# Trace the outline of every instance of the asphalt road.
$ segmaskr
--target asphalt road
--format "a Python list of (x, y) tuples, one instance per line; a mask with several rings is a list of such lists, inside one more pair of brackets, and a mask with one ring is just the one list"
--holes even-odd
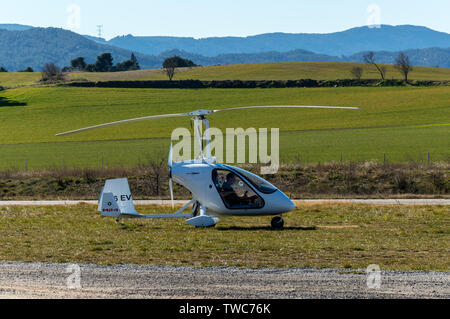
[[(0, 263), (0, 298), (173, 298), (179, 299), (190, 298), (247, 298), (251, 299), (262, 298), (287, 298), (291, 299), (312, 298), (450, 298), (450, 272), (417, 272), (381, 271), (379, 281), (373, 280), (378, 273), (372, 273), (370, 278), (365, 271), (326, 269), (322, 270), (306, 269), (243, 269), (231, 267), (194, 268), (190, 267), (140, 266), (123, 265), (111, 266), (81, 265), (68, 269), (69, 264), (31, 263), (15, 263)], [(370, 284), (380, 283), (379, 288), (368, 288), (368, 279)], [(77, 287), (77, 272), (80, 279)], [(68, 281), (73, 287), (68, 287)]]

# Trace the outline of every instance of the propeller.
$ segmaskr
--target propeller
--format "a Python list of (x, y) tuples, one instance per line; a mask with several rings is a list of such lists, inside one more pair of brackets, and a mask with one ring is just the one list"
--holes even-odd
[(172, 158), (173, 154), (173, 148), (172, 143), (171, 143), (169, 155), (168, 161), (169, 171), (169, 189), (170, 191), (172, 208), (174, 208), (174, 200), (173, 191), (172, 172), (172, 166), (173, 162)]

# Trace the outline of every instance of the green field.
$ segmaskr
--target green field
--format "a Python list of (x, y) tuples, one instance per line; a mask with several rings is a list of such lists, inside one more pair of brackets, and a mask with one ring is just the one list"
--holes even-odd
[[(354, 66), (360, 66), (364, 69), (362, 79), (377, 79), (381, 76), (374, 67), (365, 64), (353, 63), (319, 62), (292, 62), (288, 63), (266, 63), (239, 65), (232, 65), (214, 66), (180, 69), (176, 74), (174, 79), (182, 80), (187, 79), (212, 80), (291, 80), (304, 79), (329, 80), (352, 78), (350, 71)], [(115, 73), (74, 73), (70, 75), (70, 79), (85, 79), (93, 81), (118, 80), (166, 80), (167, 76), (160, 70), (144, 70), (140, 71)], [(411, 74), (411, 80), (450, 80), (450, 69), (444, 68), (415, 67)], [(395, 69), (393, 65), (385, 65), (387, 71), (386, 76), (387, 79), (402, 79), (400, 73)]]
[[(72, 207), (0, 207), (0, 234), (2, 241), (0, 248), (0, 260), (34, 262), (65, 262), (111, 264), (190, 265), (199, 266), (283, 267), (346, 268), (364, 269), (371, 264), (377, 264), (384, 270), (431, 270), (450, 271), (448, 248), (450, 224), (448, 207), (442, 206), (393, 206), (334, 204), (316, 204), (312, 205), (300, 205), (297, 210), (285, 216), (286, 228), (282, 231), (270, 230), (270, 217), (225, 218), (213, 229), (197, 229), (188, 225), (182, 220), (124, 220), (117, 224), (114, 219), (101, 218), (94, 206), (81, 205)], [(136, 207), (142, 213), (167, 213), (168, 207), (148, 207)]]
[(10, 87), (16, 87), (29, 86), (38, 85), (39, 80), (42, 78), (41, 73), (36, 72), (32, 73), (24, 72), (0, 72), (0, 86), (9, 88)]
[[(136, 123), (64, 137), (55, 137), (57, 133), (106, 122), (150, 115), (193, 111), (200, 108), (215, 109), (253, 105), (318, 105), (359, 106), (362, 110), (247, 110), (216, 114), (210, 117), (212, 126), (222, 129), (229, 127), (280, 128), (280, 157), (285, 162), (299, 161), (314, 163), (340, 160), (342, 154), (343, 161), (383, 160), (385, 154), (389, 162), (426, 161), (429, 152), (433, 161), (448, 161), (450, 146), (450, 88), (446, 87), (330, 88), (307, 89), (303, 88), (277, 89), (217, 89), (187, 90), (72, 88), (60, 87), (29, 87), (6, 90), (0, 93), (0, 115), (2, 122), (0, 129), (0, 168), (25, 168), (27, 159), (30, 169), (62, 165), (62, 160), (66, 166), (100, 166), (102, 158), (105, 166), (133, 166), (149, 157), (157, 157), (168, 153), (170, 143), (169, 138), (173, 129), (179, 127), (190, 127), (188, 118), (166, 119)], [(14, 106), (13, 101), (25, 104)]]
[[(291, 62), (289, 63), (266, 63), (239, 65), (231, 65), (188, 68), (178, 69), (174, 79), (179, 80), (188, 79), (211, 80), (296, 80), (301, 79), (330, 80), (353, 78), (349, 71), (355, 66), (361, 66), (364, 70), (362, 79), (380, 79), (379, 75), (375, 68), (366, 64), (327, 62)], [(167, 76), (159, 69), (146, 70), (108, 73), (99, 73), (77, 72), (67, 74), (67, 80), (111, 81), (130, 80), (167, 80)], [(40, 73), (0, 73), (0, 86), (9, 87), (15, 87), (27, 85), (36, 85), (41, 77)], [(450, 68), (415, 67), (410, 74), (410, 80), (423, 80), (450, 81)], [(387, 71), (385, 79), (402, 79), (400, 73), (391, 65), (385, 65)]]

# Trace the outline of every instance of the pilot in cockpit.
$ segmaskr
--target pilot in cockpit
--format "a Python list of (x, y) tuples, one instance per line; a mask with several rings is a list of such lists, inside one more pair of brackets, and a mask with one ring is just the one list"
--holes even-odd
[(222, 185), (221, 191), (225, 199), (229, 204), (231, 206), (239, 206), (240, 202), (240, 198), (239, 197), (236, 193), (235, 188), (236, 179), (235, 174), (234, 174), (230, 172), (226, 176), (225, 181)]
[(225, 192), (233, 192), (234, 194), (233, 186), (236, 181), (235, 179), (235, 175), (233, 173), (229, 173), (226, 175), (226, 179), (222, 186), (222, 190)]

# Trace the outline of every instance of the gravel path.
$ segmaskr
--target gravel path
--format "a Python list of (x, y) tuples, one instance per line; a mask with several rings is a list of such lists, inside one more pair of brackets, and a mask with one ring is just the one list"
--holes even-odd
[(377, 289), (369, 289), (367, 285), (367, 275), (365, 271), (327, 269), (323, 270), (305, 269), (259, 269), (255, 270), (224, 267), (201, 268), (181, 267), (120, 265), (112, 266), (79, 265), (81, 289), (69, 289), (67, 285), (68, 277), (73, 276), (77, 268), (67, 271), (68, 264), (33, 263), (14, 263), (0, 263), (0, 298), (179, 298), (251, 298), (293, 298), (297, 299), (304, 298), (450, 298), (450, 272), (405, 272), (395, 271), (381, 272), (381, 286)]

